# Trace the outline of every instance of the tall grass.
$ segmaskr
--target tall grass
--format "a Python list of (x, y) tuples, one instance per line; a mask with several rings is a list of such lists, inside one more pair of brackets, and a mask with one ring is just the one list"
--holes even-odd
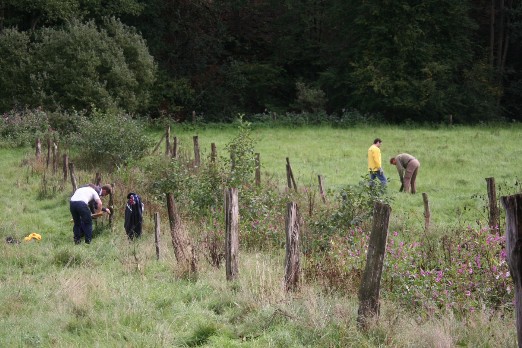
[[(296, 293), (284, 293), (282, 284), (284, 256), (281, 251), (242, 252), (240, 256), (240, 276), (236, 282), (226, 283), (224, 269), (216, 269), (202, 261), (197, 281), (178, 280), (168, 229), (168, 221), (161, 203), (148, 202), (145, 218), (145, 231), (142, 239), (131, 243), (126, 238), (121, 217), (126, 192), (116, 191), (116, 221), (111, 229), (106, 221), (98, 223), (98, 234), (91, 245), (73, 246), (68, 200), (71, 185), (49, 177), (49, 193), (41, 198), (43, 168), (32, 162), (32, 149), (1, 149), (0, 185), (4, 202), (0, 214), (0, 347), (90, 346), (139, 347), (161, 346), (252, 347), (393, 347), (516, 346), (513, 312), (487, 309), (465, 314), (413, 312), (383, 296), (380, 320), (366, 333), (356, 329), (357, 298), (349, 294), (326, 290), (309, 280)], [(285, 158), (289, 156), (298, 185), (316, 186), (318, 173), (325, 177), (327, 187), (335, 191), (347, 184), (357, 184), (366, 169), (366, 151), (375, 136), (384, 139), (382, 148), (385, 172), (391, 178), (390, 189), (398, 192), (399, 186), (394, 167), (387, 164), (386, 158), (401, 152), (408, 152), (418, 157), (421, 163), (417, 190), (429, 193), (435, 227), (442, 229), (485, 221), (484, 211), (485, 177), (493, 176), (500, 182), (506, 182), (504, 194), (516, 189), (516, 173), (521, 167), (516, 161), (521, 153), (517, 143), (521, 127), (487, 128), (462, 127), (435, 129), (425, 128), (405, 129), (384, 126), (372, 129), (361, 127), (343, 130), (325, 127), (288, 129), (257, 128), (254, 133), (258, 138), (256, 151), (261, 154), (264, 181), (270, 176), (282, 186), (286, 183)], [(392, 228), (403, 233), (419, 233), (423, 223), (422, 196), (396, 193), (392, 205)], [(211, 142), (215, 142), (221, 155), (236, 129), (188, 129), (174, 127), (173, 133), (180, 138), (180, 145), (190, 154), (193, 135), (198, 135), (201, 147), (209, 154)], [(160, 260), (156, 261), (151, 213), (157, 208), (162, 214)], [(104, 182), (124, 181), (129, 185), (135, 182), (132, 173), (124, 180), (115, 172), (104, 174)], [(22, 238), (32, 232), (41, 233), (42, 241), (23, 242)], [(78, 170), (81, 184), (91, 180), (95, 174)], [(16, 245), (4, 242), (8, 235), (22, 242)], [(138, 191), (140, 187), (124, 187)]]

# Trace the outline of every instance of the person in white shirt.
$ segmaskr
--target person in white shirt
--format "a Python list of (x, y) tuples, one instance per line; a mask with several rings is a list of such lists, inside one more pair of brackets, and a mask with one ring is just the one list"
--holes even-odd
[(104, 211), (111, 213), (109, 209), (102, 207), (102, 202), (100, 197), (110, 194), (113, 188), (109, 185), (105, 185), (98, 191), (91, 186), (86, 186), (78, 188), (70, 199), (70, 210), (74, 223), (73, 229), (74, 241), (75, 244), (80, 244), (82, 236), (85, 236), (85, 243), (90, 245), (92, 238), (92, 220), (91, 211), (88, 206), (89, 202), (94, 200), (96, 204), (96, 209), (95, 214)]

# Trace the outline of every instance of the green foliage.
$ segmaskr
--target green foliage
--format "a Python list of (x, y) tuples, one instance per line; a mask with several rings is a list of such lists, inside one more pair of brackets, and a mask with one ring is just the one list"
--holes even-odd
[(253, 174), (255, 170), (255, 140), (252, 134), (251, 124), (247, 121), (243, 120), (244, 115), (240, 114), (237, 120), (238, 134), (225, 146), (230, 155), (230, 165), (231, 171), (227, 183), (231, 187), (238, 187), (252, 182)]
[(149, 90), (155, 79), (155, 65), (144, 41), (134, 29), (123, 24), (119, 20), (107, 17), (99, 27), (93, 21), (82, 23), (76, 20), (67, 23), (64, 28), (46, 28), (36, 31), (31, 35), (10, 30), (0, 36), (0, 46), (5, 46), (13, 58), (0, 60), (0, 64), (8, 73), (6, 77), (18, 79), (23, 83), (15, 87), (10, 80), (4, 79), (0, 81), (0, 87), (11, 88), (7, 92), (0, 94), (0, 105), (6, 110), (18, 105), (33, 107), (43, 107), (49, 110), (64, 109), (69, 110), (74, 109), (79, 110), (95, 108), (106, 110), (116, 107), (131, 112), (146, 110), (149, 102)]
[(324, 110), (325, 105), (327, 100), (324, 92), (320, 89), (311, 87), (302, 82), (297, 82), (296, 85), (297, 93), (297, 97), (294, 105), (302, 111), (316, 113)]
[(75, 138), (75, 145), (77, 145), (81, 157), (87, 159), (92, 163), (97, 163), (110, 166), (119, 166), (140, 158), (147, 154), (149, 148), (152, 144), (151, 140), (146, 137), (144, 133), (144, 129), (141, 123), (133, 119), (128, 114), (114, 113), (107, 113), (95, 111), (90, 119), (82, 118), (78, 133)]
[(33, 145), (37, 138), (43, 139), (48, 133), (50, 126), (49, 118), (47, 113), (39, 109), (33, 110), (25, 110), (21, 112), (16, 112), (14, 111), (3, 114), (0, 123), (0, 133), (2, 137), (2, 146), (26, 146)]

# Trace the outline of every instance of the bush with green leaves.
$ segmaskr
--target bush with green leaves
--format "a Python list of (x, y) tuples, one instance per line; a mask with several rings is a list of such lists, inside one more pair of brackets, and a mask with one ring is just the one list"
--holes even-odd
[[(238, 188), (242, 185), (251, 183), (253, 180), (253, 176), (255, 168), (255, 140), (252, 135), (251, 123), (243, 119), (244, 115), (240, 114), (236, 121), (238, 125), (238, 134), (225, 146), (230, 155), (230, 175), (227, 181), (228, 186)], [(225, 164), (229, 159), (225, 159)]]
[(134, 119), (129, 114), (115, 113), (106, 113), (95, 111), (90, 118), (82, 118), (78, 132), (75, 137), (75, 145), (77, 145), (81, 157), (90, 161), (110, 166), (118, 166), (123, 165), (132, 160), (136, 160), (145, 156), (152, 145), (152, 142), (145, 134), (143, 125), (139, 121)]
[(105, 18), (99, 26), (93, 20), (85, 23), (73, 19), (61, 28), (43, 28), (30, 33), (10, 29), (0, 33), (0, 48), (6, 52), (5, 57), (0, 59), (0, 67), (3, 72), (0, 82), (0, 111), (10, 110), (14, 107), (43, 107), (47, 110), (68, 109), (82, 110), (96, 108), (104, 110), (118, 108), (131, 112), (146, 110), (149, 102), (149, 91), (155, 79), (155, 64), (141, 35), (115, 18)]
[(46, 112), (39, 109), (34, 110), (12, 111), (3, 114), (0, 123), (0, 133), (3, 146), (27, 146), (35, 143), (36, 138), (42, 138), (48, 133), (50, 126), (49, 118)]

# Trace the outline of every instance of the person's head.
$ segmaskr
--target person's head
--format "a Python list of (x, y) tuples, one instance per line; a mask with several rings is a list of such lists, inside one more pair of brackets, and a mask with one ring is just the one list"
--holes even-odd
[(379, 138), (375, 138), (377, 139), (374, 139), (373, 144), (378, 147), (380, 147), (382, 142), (383, 141)]
[(100, 196), (105, 196), (112, 193), (112, 189), (111, 185), (107, 185), (109, 184), (102, 186)]
[(395, 165), (396, 165), (396, 158), (395, 157), (391, 157), (390, 160), (390, 164)]

